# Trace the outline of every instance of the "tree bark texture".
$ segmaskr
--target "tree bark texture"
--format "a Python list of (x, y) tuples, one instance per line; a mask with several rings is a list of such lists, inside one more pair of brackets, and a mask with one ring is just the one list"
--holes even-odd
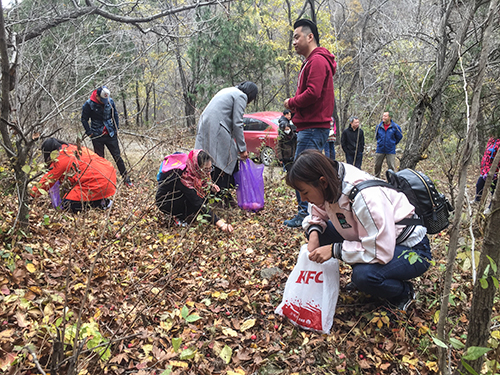
[[(485, 270), (490, 263), (490, 257), (497, 267), (500, 263), (500, 215), (499, 192), (500, 189), (496, 189), (491, 206), (492, 212), (488, 222), (479, 263), (478, 274), (479, 277), (474, 286), (473, 296), (470, 314), (466, 345), (466, 349), (472, 346), (483, 347), (487, 347), (488, 340), (490, 336), (490, 321), (493, 308), (494, 298), (497, 289), (493, 283), (492, 276), (496, 276), (497, 281), (500, 273), (498, 269), (494, 273), (490, 266), (489, 274), (484, 275)], [(473, 118), (477, 118), (479, 112), (480, 96), (490, 48), (491, 34), (494, 16), (498, 13), (497, 6), (499, 0), (491, 0), (486, 27), (483, 37), (483, 43), (481, 53), (479, 60), (479, 70), (472, 101), (472, 109), (471, 113)], [(469, 364), (477, 373), (481, 373), (481, 369), (484, 359), (484, 355), (476, 360), (470, 362)], [(480, 278), (485, 276), (488, 283), (487, 288), (483, 288), (480, 282)], [(458, 370), (462, 373), (465, 373), (465, 369), (461, 363)], [(491, 167), (496, 170), (496, 163)], [(488, 193), (483, 190), (483, 196)], [(490, 185), (484, 185), (486, 189)]]
[[(473, 92), (470, 115), (468, 119), (469, 123), (466, 141), (459, 165), (461, 168), (459, 174), (459, 181), (457, 201), (455, 207), (455, 215), (450, 233), (450, 239), (448, 253), (447, 265), (442, 296), (439, 320), (437, 330), (438, 338), (446, 343), (445, 325), (448, 317), (448, 306), (454, 267), (458, 244), (458, 240), (460, 232), (462, 208), (464, 201), (467, 172), (468, 167), (471, 161), (475, 145), (477, 124), (477, 120), (479, 113), (479, 109), (480, 99), (489, 48), (487, 31), (486, 30), (483, 39), (483, 46), (480, 57), (478, 73)], [(438, 352), (439, 365), (441, 374), (449, 374), (449, 364), (447, 364), (447, 350), (443, 348), (439, 347)], [(469, 320), (473, 320), (477, 318), (471, 316)]]
[[(491, 208), (492, 212), (487, 223), (485, 236), (481, 253), (478, 271), (478, 279), (474, 285), (472, 302), (469, 317), (469, 324), (467, 334), (466, 349), (472, 346), (481, 347), (487, 347), (490, 334), (491, 317), (493, 309), (495, 295), (498, 291), (493, 282), (492, 275), (498, 280), (500, 276), (500, 267), (495, 274), (491, 269), (487, 277), (488, 287), (483, 289), (480, 282), (480, 278), (483, 277), (485, 269), (490, 263), (489, 256), (497, 266), (500, 266), (500, 204), (499, 189), (496, 189), (492, 202)], [(467, 363), (479, 374), (484, 360), (484, 355), (478, 359)], [(463, 374), (468, 373), (461, 363), (456, 374)]]
[[(441, 95), (447, 81), (458, 61), (460, 52), (471, 22), (475, 14), (477, 9), (481, 4), (482, 0), (474, 0), (469, 6), (460, 29), (454, 42), (450, 48), (448, 30), (452, 7), (456, 4), (451, 1), (443, 5), (443, 15), (440, 23), (439, 44), (437, 47), (435, 74), (434, 80), (430, 89), (420, 94), (420, 97), (413, 111), (408, 127), (406, 146), (400, 164), (400, 169), (409, 168), (415, 168), (418, 162), (422, 159), (421, 156), (427, 149), (436, 136), (438, 131), (443, 107)], [(426, 112), (430, 112), (427, 121), (426, 119)]]

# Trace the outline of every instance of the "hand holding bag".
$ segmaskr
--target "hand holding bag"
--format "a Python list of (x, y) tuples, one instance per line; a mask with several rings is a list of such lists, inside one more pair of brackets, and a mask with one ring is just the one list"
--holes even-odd
[(282, 303), (276, 308), (275, 313), (289, 318), (292, 323), (304, 329), (329, 334), (332, 324), (339, 293), (339, 284), (340, 280), (339, 271), (339, 264), (337, 259), (332, 258), (322, 264), (314, 262), (309, 259), (309, 252), (306, 244), (301, 247), (297, 262), (286, 283)]
[(242, 209), (250, 211), (260, 211), (264, 206), (264, 183), (263, 176), (264, 164), (257, 165), (251, 160), (247, 158), (245, 161), (240, 161), (239, 171), (234, 174), (234, 178), (236, 182), (237, 186), (236, 192), (238, 205)]

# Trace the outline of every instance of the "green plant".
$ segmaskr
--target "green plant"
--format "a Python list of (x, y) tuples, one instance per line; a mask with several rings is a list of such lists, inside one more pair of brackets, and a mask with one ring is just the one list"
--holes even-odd
[[(493, 281), (494, 287), (499, 290), (499, 283), (498, 279), (494, 276), (497, 272), (497, 266), (494, 260), (489, 256), (487, 256), (489, 263), (486, 267), (481, 278), (479, 280), (480, 283), (482, 288), (484, 289), (488, 288), (488, 283), (487, 278), (490, 277)], [(490, 267), (493, 272), (493, 274), (494, 275), (489, 275), (490, 271)]]

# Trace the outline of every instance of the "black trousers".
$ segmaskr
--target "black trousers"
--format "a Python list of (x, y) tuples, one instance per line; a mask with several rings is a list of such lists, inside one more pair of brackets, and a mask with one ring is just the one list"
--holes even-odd
[(111, 201), (108, 197), (103, 199), (94, 201), (77, 201), (65, 199), (63, 201), (63, 208), (75, 213), (81, 212), (92, 208), (107, 209), (110, 205)]
[(236, 172), (239, 170), (238, 163), (237, 163), (233, 172), (233, 174), (229, 174), (226, 173), (217, 167), (215, 165), (211, 174), (212, 180), (213, 181), (219, 186), (221, 190), (224, 189), (234, 189), (236, 184), (233, 175)]
[(124, 179), (127, 175), (127, 173), (125, 165), (120, 153), (119, 142), (116, 134), (114, 137), (110, 137), (109, 134), (103, 134), (96, 137), (91, 138), (93, 145), (95, 153), (101, 157), (105, 158), (105, 146), (107, 147), (116, 164), (121, 175)]

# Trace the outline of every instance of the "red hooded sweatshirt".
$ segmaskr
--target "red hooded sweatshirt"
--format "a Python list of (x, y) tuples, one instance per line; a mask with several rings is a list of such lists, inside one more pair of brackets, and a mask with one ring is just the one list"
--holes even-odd
[(316, 47), (304, 62), (300, 70), (297, 90), (295, 96), (289, 100), (289, 106), (294, 109), (295, 114), (292, 121), (299, 131), (312, 128), (330, 128), (334, 106), (334, 94), (333, 77), (336, 71), (337, 64), (335, 60), (335, 56), (323, 47)]

